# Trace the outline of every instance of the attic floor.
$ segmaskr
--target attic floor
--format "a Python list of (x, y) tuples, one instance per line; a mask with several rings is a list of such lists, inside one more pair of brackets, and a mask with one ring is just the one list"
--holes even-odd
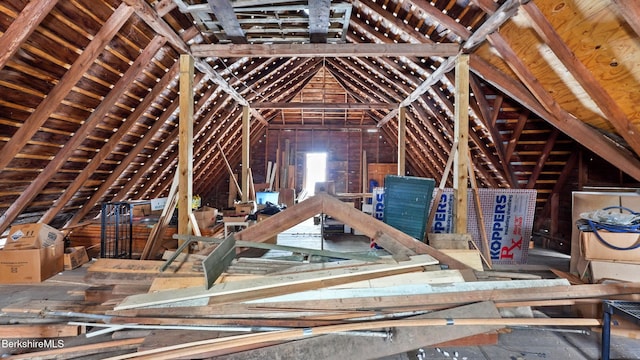
[[(498, 344), (481, 346), (466, 346), (439, 348), (425, 348), (381, 359), (384, 360), (428, 359), (441, 360), (465, 359), (472, 360), (493, 360), (497, 359), (520, 360), (544, 359), (593, 360), (600, 358), (600, 332), (579, 333), (575, 331), (589, 329), (570, 329), (574, 332), (560, 332), (554, 328), (516, 328), (500, 334)], [(77, 269), (64, 272), (38, 285), (0, 285), (0, 307), (4, 307), (25, 301), (44, 300), (83, 300), (82, 292), (89, 286), (82, 281), (87, 267), (82, 267)], [(351, 235), (344, 236), (330, 235), (323, 240), (320, 234), (320, 226), (308, 221), (280, 234), (277, 239), (279, 244), (330, 250), (349, 251), (369, 251), (369, 240), (363, 236)], [(522, 266), (540, 272), (541, 265), (548, 265), (561, 270), (568, 270), (569, 257), (546, 249), (535, 248), (530, 251), (528, 264)], [(611, 347), (611, 359), (640, 359), (640, 340), (622, 337), (612, 336)], [(568, 308), (544, 308), (545, 313), (534, 311), (535, 316), (556, 316), (569, 317)], [(81, 343), (107, 341), (108, 337), (100, 336), (90, 340), (80, 336), (64, 342), (66, 347)], [(20, 316), (13, 314), (1, 314), (0, 324), (20, 323)], [(286, 256), (287, 253), (269, 251), (264, 257)], [(0, 346), (0, 355), (7, 351)], [(87, 358), (100, 359), (100, 355)], [(549, 278), (554, 276), (548, 271)], [(109, 356), (116, 355), (110, 352)]]

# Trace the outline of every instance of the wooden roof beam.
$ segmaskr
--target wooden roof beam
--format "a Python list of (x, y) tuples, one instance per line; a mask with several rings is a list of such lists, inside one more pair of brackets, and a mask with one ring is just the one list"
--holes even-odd
[(176, 62), (172, 67), (156, 84), (151, 92), (145, 96), (143, 100), (139, 105), (127, 118), (117, 130), (102, 147), (100, 150), (67, 188), (61, 196), (56, 201), (52, 207), (48, 209), (39, 222), (49, 223), (64, 207), (67, 203), (94, 173), (102, 163), (112, 152), (118, 145), (122, 139), (137, 122), (138, 118), (140, 118), (154, 102), (159, 95), (165, 90), (178, 75), (178, 67)]
[(33, 0), (28, 2), (18, 16), (5, 31), (0, 38), (0, 49), (3, 49), (0, 55), (0, 70), (3, 69), (7, 61), (14, 56), (20, 47), (38, 26), (41, 22), (57, 4), (58, 0)]
[[(552, 125), (615, 166), (640, 182), (640, 161), (597, 131), (559, 107), (555, 113), (548, 112), (531, 93), (529, 89), (549, 101), (553, 101), (552, 96), (542, 88), (533, 74), (531, 74), (523, 63), (511, 61), (511, 65), (519, 67), (517, 73), (521, 81), (530, 88), (525, 88), (522, 84), (501, 72), (477, 56), (471, 55), (471, 70), (504, 93), (525, 106)], [(497, 44), (500, 40), (496, 37), (493, 42)], [(507, 58), (513, 59), (514, 55), (510, 57), (507, 53)], [(491, 35), (498, 37), (498, 33)]]
[(104, 98), (100, 104), (89, 116), (80, 127), (37, 177), (29, 185), (20, 196), (5, 212), (0, 222), (0, 233), (2, 233), (15, 219), (46, 186), (78, 148), (86, 139), (86, 135), (98, 125), (103, 119), (103, 118), (116, 103), (119, 97), (126, 92), (128, 88), (144, 68), (153, 58), (158, 51), (164, 45), (165, 41), (163, 37), (156, 36), (149, 44)]
[(125, 4), (121, 4), (104, 24), (89, 44), (45, 98), (24, 122), (2, 149), (3, 155), (0, 159), (0, 172), (4, 169), (55, 111), (59, 105), (93, 64), (95, 60), (133, 13), (133, 9)]
[(354, 109), (359, 110), (382, 109), (390, 109), (399, 107), (397, 103), (373, 103), (375, 102), (367, 103), (326, 103), (304, 102), (286, 102), (282, 103), (262, 102), (252, 103), (251, 106), (255, 109)]
[[(182, 54), (190, 54), (195, 57), (191, 52), (189, 48), (182, 38), (164, 21), (152, 7), (143, 0), (124, 0), (124, 2), (134, 8), (137, 15), (150, 27), (160, 35), (166, 37), (169, 43), (176, 47)], [(248, 102), (232, 87), (207, 63), (201, 59), (195, 59), (195, 67), (200, 71), (209, 76), (211, 80), (220, 87), (242, 105), (248, 105)]]
[[(604, 115), (606, 120), (615, 128), (618, 133), (637, 154), (640, 155), (640, 129), (632, 123), (631, 119), (627, 116), (623, 110), (599, 83), (593, 74), (575, 55), (554, 29), (552, 25), (533, 1), (523, 6), (536, 32), (552, 50), (567, 69), (590, 96)], [(636, 9), (640, 9), (640, 5), (636, 5)]]
[(199, 44), (190, 46), (194, 56), (199, 57), (324, 57), (372, 57), (389, 56), (393, 57), (406, 56), (418, 56), (422, 57), (437, 56), (447, 57), (458, 53), (459, 45), (455, 43), (423, 44), (394, 43), (386, 44), (361, 43), (355, 44), (329, 44), (316, 43), (312, 44)]
[(640, 3), (636, 0), (611, 0), (619, 9), (619, 13), (631, 27), (638, 36), (640, 36)]

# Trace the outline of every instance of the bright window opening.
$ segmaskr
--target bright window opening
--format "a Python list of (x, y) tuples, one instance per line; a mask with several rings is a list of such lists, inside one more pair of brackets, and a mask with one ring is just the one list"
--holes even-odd
[(315, 186), (316, 182), (326, 182), (326, 171), (327, 153), (306, 153), (306, 176), (305, 189), (308, 195), (311, 196), (315, 195)]

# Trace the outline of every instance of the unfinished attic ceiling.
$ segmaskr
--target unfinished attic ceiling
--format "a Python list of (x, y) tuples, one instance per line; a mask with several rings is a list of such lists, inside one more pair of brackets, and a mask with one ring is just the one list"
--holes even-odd
[[(538, 216), (548, 216), (551, 199), (562, 192), (588, 185), (635, 186), (640, 179), (639, 97), (640, 67), (640, 5), (634, 0), (493, 1), (489, 0), (276, 1), (10, 0), (0, 3), (0, 73), (0, 234), (15, 222), (47, 222), (61, 229), (94, 218), (105, 201), (134, 200), (166, 196), (173, 179), (177, 161), (178, 87), (178, 59), (180, 54), (193, 53), (209, 46), (219, 46), (217, 55), (196, 56), (194, 111), (194, 192), (211, 201), (226, 199), (229, 177), (223, 153), (235, 170), (240, 166), (242, 105), (250, 105), (252, 150), (262, 151), (251, 166), (256, 178), (265, 177), (264, 161), (270, 158), (264, 140), (271, 132), (313, 129), (359, 133), (364, 144), (369, 128), (392, 150), (398, 147), (398, 105), (406, 106), (407, 125), (406, 142), (407, 174), (440, 180), (453, 142), (455, 105), (455, 73), (449, 68), (462, 53), (470, 53), (470, 149), (476, 177), (486, 187), (534, 188), (538, 190)], [(295, 53), (273, 55), (267, 50), (287, 44)], [(402, 52), (404, 44), (424, 44), (420, 51)], [(423, 50), (452, 49), (456, 52), (443, 55)], [(603, 174), (588, 166), (592, 158)], [(337, 46), (351, 55), (334, 53)]]

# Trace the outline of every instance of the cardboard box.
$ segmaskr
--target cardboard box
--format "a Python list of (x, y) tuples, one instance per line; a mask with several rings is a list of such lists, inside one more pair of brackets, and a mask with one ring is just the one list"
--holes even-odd
[(235, 205), (235, 211), (237, 215), (248, 215), (252, 214), (257, 210), (256, 205), (256, 203), (252, 201), (244, 203), (239, 203)]
[(32, 223), (28, 224), (13, 225), (11, 228), (5, 244), (4, 250), (12, 250), (37, 249), (53, 245), (55, 242), (63, 240), (64, 236), (60, 231), (46, 224), (40, 223)]
[[(600, 241), (594, 232), (581, 232), (581, 250), (582, 254), (586, 260), (599, 260), (612, 261), (640, 263), (640, 248), (629, 250), (619, 250), (609, 247)], [(598, 234), (607, 242), (617, 247), (625, 248), (630, 247), (640, 242), (640, 234), (636, 233), (613, 233), (605, 231), (599, 231)]]
[(78, 246), (74, 247), (70, 247), (65, 249), (64, 258), (64, 270), (71, 270), (81, 266), (89, 261), (88, 255), (84, 246)]
[(9, 250), (5, 249), (0, 251), (0, 283), (4, 284), (27, 283), (38, 283), (64, 270), (63, 269), (64, 242), (61, 240), (50, 246), (37, 249)]
[(193, 213), (196, 219), (198, 226), (201, 231), (205, 230), (215, 224), (218, 211), (217, 209), (209, 207), (203, 207), (197, 211), (194, 211)]
[(640, 264), (633, 264), (616, 262), (600, 261), (589, 261), (590, 277), (591, 283), (597, 283), (604, 280), (616, 280), (632, 282), (637, 282), (638, 274), (640, 271)]

